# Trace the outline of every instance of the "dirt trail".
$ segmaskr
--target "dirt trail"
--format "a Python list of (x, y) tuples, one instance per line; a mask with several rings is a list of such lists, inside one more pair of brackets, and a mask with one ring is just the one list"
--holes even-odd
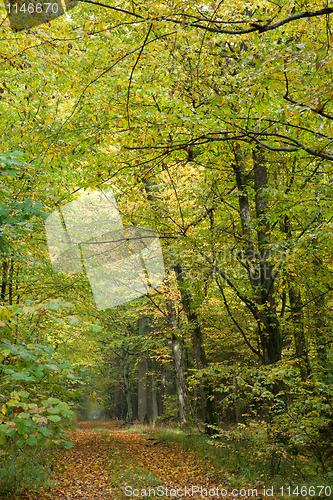
[[(44, 494), (25, 496), (30, 500), (117, 500), (141, 498), (152, 498), (180, 500), (184, 498), (195, 500), (210, 498), (236, 498), (229, 495), (230, 490), (224, 485), (218, 483), (214, 470), (191, 453), (185, 450), (179, 445), (150, 440), (140, 434), (125, 431), (111, 422), (81, 422), (78, 429), (72, 436), (74, 446), (72, 450), (64, 454), (59, 469), (56, 480), (56, 486), (50, 491)], [(131, 468), (139, 467), (152, 473), (159, 482), (160, 489), (150, 481), (145, 485), (138, 485), (128, 472)], [(119, 471), (123, 470), (128, 473), (123, 482), (121, 473), (118, 480), (113, 481), (108, 474), (107, 453), (114, 453), (112, 460), (116, 461)], [(149, 488), (155, 489), (155, 496), (152, 491), (149, 496)], [(224, 488), (224, 494), (228, 489), (228, 496), (219, 492)], [(122, 465), (122, 457), (126, 457), (126, 461)], [(215, 495), (212, 495), (212, 488), (215, 488)], [(205, 494), (206, 487), (211, 493)], [(101, 430), (96, 432), (92, 428)], [(146, 495), (142, 488), (146, 488)], [(249, 497), (241, 496), (245, 500)], [(256, 496), (257, 500), (262, 497)]]
[(56, 476), (56, 487), (44, 494), (29, 494), (23, 499), (36, 500), (42, 500), (46, 499), (59, 500), (73, 500), (112, 499), (117, 497), (112, 496), (112, 491), (109, 478), (107, 471), (107, 441), (100, 435), (87, 426), (86, 428), (79, 428), (76, 432), (71, 435), (74, 445), (71, 451), (66, 451), (58, 466), (58, 472)]

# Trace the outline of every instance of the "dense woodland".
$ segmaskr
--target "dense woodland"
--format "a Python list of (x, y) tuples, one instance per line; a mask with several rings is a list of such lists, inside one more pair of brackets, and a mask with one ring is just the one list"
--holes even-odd
[[(267, 475), (286, 474), (312, 484), (318, 477), (328, 485), (333, 475), (332, 268), (333, 219), (333, 97), (332, 84), (333, 8), (324, 2), (276, 0), (211, 2), (194, 0), (146, 1), (127, 0), (116, 2), (79, 2), (64, 16), (32, 28), (12, 33), (4, 7), (1, 11), (0, 121), (1, 125), (0, 206), (1, 297), (0, 318), (0, 406), (2, 410), (0, 429), (1, 459), (37, 454), (38, 450), (61, 445), (71, 447), (65, 432), (74, 414), (80, 419), (103, 417), (131, 422), (176, 422), (185, 431), (191, 427), (206, 433), (212, 441), (231, 443), (243, 435)], [(166, 274), (162, 285), (142, 297), (113, 308), (97, 310), (86, 273), (56, 272), (50, 263), (44, 225), (48, 215), (83, 194), (112, 188), (124, 225), (154, 228), (160, 237)]]

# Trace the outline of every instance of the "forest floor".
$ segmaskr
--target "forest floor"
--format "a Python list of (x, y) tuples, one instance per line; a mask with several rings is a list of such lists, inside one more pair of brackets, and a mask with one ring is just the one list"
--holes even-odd
[(21, 500), (117, 500), (143, 498), (149, 499), (174, 500), (186, 498), (191, 500), (224, 498), (233, 499), (238, 498), (264, 500), (275, 498), (263, 491), (251, 492), (248, 485), (242, 486), (243, 490), (236, 490), (221, 481), (221, 471), (217, 471), (209, 464), (178, 444), (149, 438), (147, 434), (128, 431), (115, 422), (91, 421), (80, 423), (77, 430), (71, 437), (74, 443), (72, 450), (63, 453), (57, 466), (54, 487), (42, 494), (27, 493)]

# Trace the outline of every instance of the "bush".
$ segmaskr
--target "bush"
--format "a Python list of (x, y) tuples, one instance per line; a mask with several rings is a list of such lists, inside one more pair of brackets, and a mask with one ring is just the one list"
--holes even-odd
[(69, 426), (67, 421), (73, 414), (68, 403), (56, 396), (65, 396), (65, 379), (74, 377), (70, 365), (59, 358), (55, 359), (53, 348), (36, 345), (13, 344), (7, 341), (0, 344), (0, 358), (2, 362), (0, 369), (1, 392), (0, 397), (1, 410), (0, 439), (0, 449), (13, 451), (33, 446), (46, 447), (61, 444), (68, 449), (71, 445), (64, 430)]
[[(48, 478), (50, 471), (49, 450), (61, 447), (68, 449), (72, 447), (67, 431), (70, 427), (73, 415), (71, 399), (75, 397), (77, 392), (74, 388), (77, 380), (72, 366), (55, 353), (51, 347), (35, 344), (26, 344), (22, 342), (14, 341), (9, 335), (0, 343), (0, 493), (5, 499), (23, 490), (32, 491), (48, 484)], [(10, 316), (13, 308), (1, 308), (0, 313)], [(7, 324), (0, 324), (6, 335)]]
[(39, 450), (16, 450), (15, 454), (0, 449), (0, 498), (13, 498), (25, 491), (33, 492), (37, 492), (43, 488), (49, 488), (51, 485), (50, 477), (52, 466), (51, 458), (47, 455), (41, 455)]

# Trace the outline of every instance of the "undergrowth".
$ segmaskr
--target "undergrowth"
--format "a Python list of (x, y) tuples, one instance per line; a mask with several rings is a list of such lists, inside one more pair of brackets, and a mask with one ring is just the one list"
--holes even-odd
[(7, 453), (1, 450), (0, 453), (0, 499), (14, 499), (19, 497), (24, 491), (35, 492), (39, 492), (44, 489), (48, 489), (53, 484), (50, 478), (52, 474), (53, 464), (49, 456), (33, 453), (21, 452), (11, 453)]
[[(197, 456), (213, 466), (218, 472), (219, 479), (228, 483), (231, 487), (240, 488), (246, 485), (260, 489), (273, 487), (277, 494), (281, 493), (281, 489), (283, 485), (285, 495), (288, 487), (293, 491), (297, 485), (300, 489), (303, 485), (308, 491), (311, 485), (315, 487), (322, 485), (332, 486), (333, 471), (323, 474), (316, 462), (309, 456), (296, 453), (292, 460), (277, 445), (269, 441), (266, 424), (262, 422), (253, 422), (247, 425), (239, 424), (227, 430), (219, 429), (218, 435), (212, 438), (197, 430), (183, 431), (178, 428), (139, 426), (135, 426), (132, 430), (146, 433), (157, 439), (162, 439), (165, 443), (172, 442), (179, 443), (183, 448), (194, 452)], [(311, 498), (324, 498), (320, 495), (311, 495)], [(310, 496), (302, 495), (302, 498), (310, 498)], [(321, 490), (317, 489), (317, 493)], [(295, 493), (295, 497), (299, 496)]]

